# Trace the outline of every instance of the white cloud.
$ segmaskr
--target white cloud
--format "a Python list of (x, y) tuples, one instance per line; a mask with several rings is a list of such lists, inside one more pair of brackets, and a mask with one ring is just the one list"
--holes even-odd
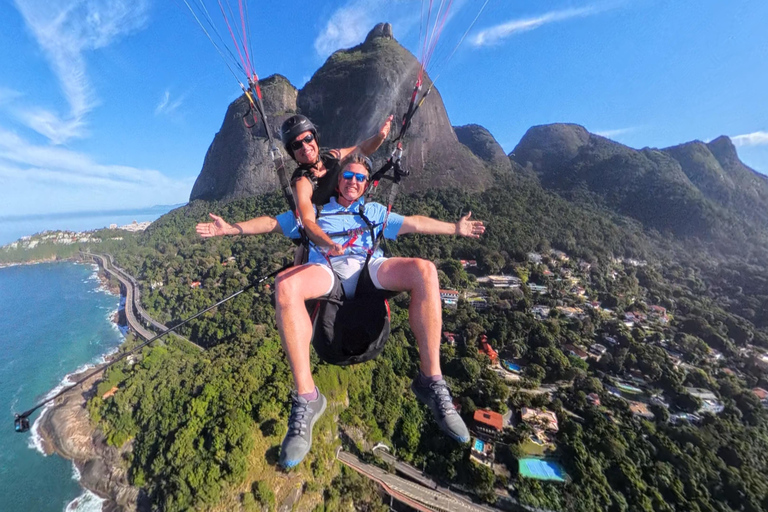
[(621, 128), (609, 130), (598, 131), (594, 132), (597, 135), (607, 138), (611, 139), (637, 130), (637, 127), (628, 127), (624, 128)]
[(768, 145), (768, 132), (764, 131), (759, 131), (751, 133), (739, 135), (737, 136), (731, 137), (733, 144), (738, 147), (761, 146)]
[(581, 18), (596, 14), (611, 7), (604, 5), (599, 7), (594, 5), (581, 8), (575, 8), (555, 11), (551, 11), (536, 17), (514, 19), (480, 31), (470, 39), (472, 46), (478, 47), (494, 45), (511, 36), (518, 33), (534, 30), (547, 24), (575, 18)]
[[(323, 58), (327, 57), (338, 49), (351, 47), (363, 42), (367, 34), (378, 22), (390, 21), (396, 30), (395, 37), (403, 37), (419, 24), (421, 2), (414, 0), (383, 1), (379, 0), (351, 0), (346, 4), (333, 12), (330, 18), (316, 38), (314, 43), (314, 47), (318, 55)], [(454, 0), (451, 12), (457, 12), (466, 0)]]
[(315, 40), (314, 45), (316, 52), (322, 57), (326, 57), (340, 48), (345, 48), (353, 46), (362, 42), (367, 34), (375, 24), (375, 11), (376, 5), (382, 3), (374, 0), (354, 0), (345, 6), (336, 10), (332, 15), (324, 28)]
[[(53, 211), (82, 210), (85, 204), (90, 208), (110, 208), (150, 206), (156, 204), (172, 204), (186, 201), (193, 183), (193, 178), (172, 179), (155, 170), (134, 168), (129, 166), (99, 164), (87, 155), (60, 147), (35, 145), (12, 132), (0, 128), (0, 185), (6, 198), (0, 205), (0, 215), (12, 215)], [(34, 201), (29, 195), (34, 193)]]
[(16, 90), (4, 87), (0, 87), (0, 106), (12, 103), (19, 98), (23, 97), (23, 93)]
[(155, 114), (158, 115), (164, 114), (169, 115), (176, 111), (183, 103), (186, 97), (182, 96), (174, 97), (173, 102), (171, 99), (171, 95), (170, 90), (166, 90), (163, 95), (160, 101), (155, 109)]
[(89, 81), (84, 54), (88, 51), (102, 48), (130, 33), (143, 27), (147, 20), (148, 0), (14, 0), (30, 32), (39, 45), (60, 85), (70, 111), (63, 114), (39, 107), (34, 109), (17, 113), (19, 119), (31, 128), (46, 136), (55, 144), (62, 144), (73, 138), (86, 136), (86, 125), (85, 116), (97, 105), (97, 99)]

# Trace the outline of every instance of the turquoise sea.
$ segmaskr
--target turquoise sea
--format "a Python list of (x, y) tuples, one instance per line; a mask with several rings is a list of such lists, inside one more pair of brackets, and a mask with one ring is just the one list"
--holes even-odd
[[(110, 319), (118, 307), (119, 298), (100, 289), (94, 266), (69, 263), (53, 263), (0, 268), (0, 511), (88, 511), (101, 509), (101, 500), (78, 487), (76, 472), (71, 463), (55, 455), (45, 456), (38, 450), (35, 426), (28, 433), (16, 434), (13, 427), (13, 414), (27, 409), (65, 381), (67, 375), (90, 364), (98, 362), (122, 342), (122, 336)], [(36, 420), (41, 416), (38, 411), (31, 419)]]

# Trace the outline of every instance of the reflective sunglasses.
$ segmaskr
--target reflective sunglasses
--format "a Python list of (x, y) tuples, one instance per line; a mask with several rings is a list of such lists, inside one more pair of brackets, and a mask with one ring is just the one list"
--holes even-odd
[(355, 178), (358, 182), (362, 183), (368, 180), (368, 176), (364, 174), (359, 173), (355, 173), (351, 171), (344, 171), (342, 175), (343, 179), (348, 180)]
[(305, 143), (308, 144), (312, 143), (315, 139), (315, 136), (311, 133), (310, 133), (301, 140), (294, 141), (290, 143), (290, 148), (292, 151), (296, 151), (302, 148)]

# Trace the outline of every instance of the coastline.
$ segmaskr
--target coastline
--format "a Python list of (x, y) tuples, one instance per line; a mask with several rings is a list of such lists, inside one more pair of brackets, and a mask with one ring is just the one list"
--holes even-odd
[[(130, 512), (140, 510), (141, 491), (128, 483), (128, 470), (123, 461), (133, 448), (130, 442), (119, 449), (108, 445), (100, 429), (92, 425), (86, 403), (96, 392), (96, 388), (103, 376), (103, 372), (97, 372), (80, 386), (64, 394), (53, 403), (45, 406), (31, 428), (30, 446), (46, 455), (54, 453), (73, 462), (73, 476), (84, 492), (66, 506), (67, 512), (101, 510), (107, 512)], [(45, 396), (52, 396), (93, 370), (104, 366), (118, 350), (119, 346), (100, 356), (100, 362), (86, 364), (64, 377), (59, 385)], [(99, 291), (120, 296), (119, 287), (115, 288), (97, 265), (93, 263), (95, 276), (100, 282)], [(120, 311), (109, 312), (108, 318), (116, 329)], [(21, 263), (25, 265), (60, 261), (51, 260)]]

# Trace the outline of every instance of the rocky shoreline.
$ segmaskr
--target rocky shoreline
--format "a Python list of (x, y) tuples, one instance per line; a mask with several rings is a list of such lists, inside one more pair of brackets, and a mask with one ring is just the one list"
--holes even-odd
[[(95, 395), (97, 386), (103, 376), (103, 372), (97, 372), (83, 384), (59, 397), (43, 414), (37, 421), (37, 431), (41, 438), (44, 452), (48, 454), (55, 453), (68, 460), (72, 460), (80, 474), (79, 485), (105, 500), (102, 506), (103, 512), (130, 512), (144, 510), (149, 510), (142, 492), (137, 488), (129, 484), (127, 460), (133, 446), (129, 442), (119, 449), (107, 444), (102, 431), (92, 425), (87, 407), (87, 401)], [(99, 278), (104, 288), (112, 293), (119, 293), (119, 287), (110, 286), (109, 280), (99, 271)], [(77, 374), (69, 375), (68, 380), (76, 381), (96, 369), (92, 367)], [(118, 321), (117, 313), (112, 320)]]
[[(106, 512), (126, 512), (139, 510), (140, 491), (129, 484), (125, 459), (131, 449), (130, 442), (120, 449), (107, 445), (101, 430), (93, 427), (86, 407), (87, 401), (96, 391), (96, 387), (104, 373), (99, 372), (83, 384), (58, 398), (39, 420), (38, 432), (42, 439), (43, 448), (46, 454), (55, 453), (73, 462), (81, 475), (79, 483), (82, 487), (105, 499), (102, 510)], [(93, 367), (70, 378), (76, 380), (85, 376), (86, 372), (93, 372)]]

